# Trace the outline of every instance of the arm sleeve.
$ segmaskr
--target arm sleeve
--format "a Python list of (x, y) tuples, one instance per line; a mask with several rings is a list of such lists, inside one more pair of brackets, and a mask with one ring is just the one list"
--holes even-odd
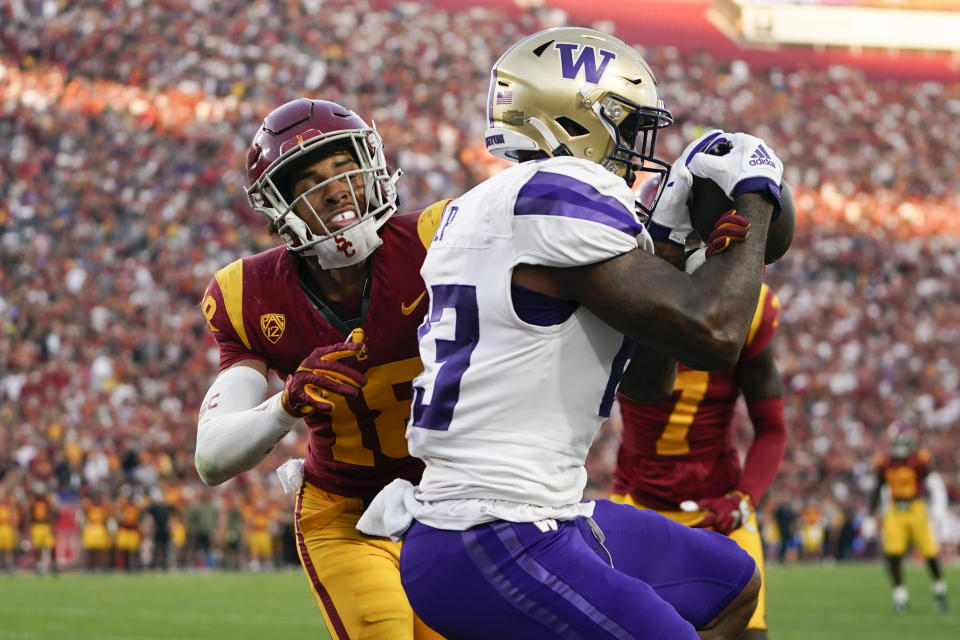
[(747, 454), (742, 475), (738, 488), (749, 495), (754, 505), (758, 503), (774, 479), (784, 456), (786, 437), (786, 431), (782, 398), (777, 397), (747, 401), (748, 412), (755, 431), (754, 439)]
[(211, 385), (204, 399), (199, 418), (195, 456), (195, 465), (200, 478), (208, 485), (219, 484), (256, 466), (276, 445), (279, 440), (291, 429), (298, 419), (286, 413), (281, 406), (279, 393), (264, 400), (268, 382), (261, 373), (247, 366), (238, 366), (223, 371)]
[(881, 501), (882, 490), (885, 483), (884, 469), (885, 463), (885, 458), (882, 454), (878, 453), (874, 456), (875, 478), (874, 485), (871, 491), (869, 503), (869, 513), (873, 514), (877, 509)]
[(930, 471), (924, 479), (924, 484), (929, 496), (930, 514), (933, 520), (941, 520), (947, 514), (949, 501), (945, 484), (940, 474), (935, 471)]
[(761, 354), (771, 343), (775, 332), (779, 324), (779, 317), (780, 303), (778, 297), (765, 282), (762, 286), (756, 310), (752, 319), (745, 345), (741, 354), (741, 362), (749, 361)]

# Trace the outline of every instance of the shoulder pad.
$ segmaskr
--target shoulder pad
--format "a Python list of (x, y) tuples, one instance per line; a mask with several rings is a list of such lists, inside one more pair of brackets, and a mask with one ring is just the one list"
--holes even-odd
[(243, 321), (243, 262), (241, 258), (214, 273), (219, 286), (227, 315), (235, 332), (246, 348), (250, 350), (250, 342), (247, 336)]
[(417, 228), (418, 234), (422, 243), (425, 248), (429, 248), (433, 237), (440, 222), (442, 214), (446, 206), (453, 199), (446, 199), (434, 203), (423, 209), (420, 214), (417, 223)]

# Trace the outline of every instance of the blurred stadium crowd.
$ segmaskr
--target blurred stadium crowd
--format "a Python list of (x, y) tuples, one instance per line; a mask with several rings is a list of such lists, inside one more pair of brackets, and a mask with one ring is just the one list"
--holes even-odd
[[(170, 506), (168, 541), (177, 541), (185, 564), (206, 564), (209, 549), (245, 548), (249, 532), (267, 527), (280, 554), (290, 500), (279, 492), (272, 468), (304, 447), (302, 434), (291, 432), (267, 463), (222, 488), (205, 488), (192, 467), (197, 408), (217, 366), (217, 353), (197, 304), (215, 269), (277, 242), (248, 207), (241, 188), (246, 146), (269, 109), (298, 95), (337, 101), (376, 121), (392, 164), (402, 167), (401, 204), (408, 211), (463, 192), (500, 167), (482, 148), (483, 110), (490, 64), (521, 35), (564, 22), (564, 14), (539, 8), (508, 14), (479, 7), (452, 13), (420, 3), (361, 0), (240, 1), (134, 0), (64, 2), (21, 0), (0, 6), (0, 258), (0, 501), (15, 505), (20, 525), (29, 522), (30, 495), (55, 495), (60, 507), (54, 528), (70, 536), (59, 551), (79, 558), (79, 530), (93, 492), (106, 496), (113, 522), (129, 503), (145, 514), (155, 502)], [(853, 554), (869, 554), (875, 534), (864, 516), (874, 473), (870, 463), (893, 419), (909, 419), (920, 431), (955, 501), (960, 500), (960, 376), (958, 310), (960, 303), (960, 83), (869, 79), (850, 68), (772, 70), (753, 74), (746, 62), (668, 48), (643, 50), (678, 124), (664, 132), (657, 155), (671, 159), (706, 126), (749, 131), (768, 140), (783, 158), (798, 204), (799, 230), (791, 252), (767, 273), (783, 304), (777, 359), (785, 377), (788, 447), (783, 469), (761, 508), (772, 545), (819, 527), (838, 556), (843, 535), (851, 539)], [(607, 423), (591, 455), (589, 495), (605, 494), (616, 449), (617, 422)], [(959, 536), (955, 519), (943, 529), (954, 555)], [(150, 536), (161, 519), (137, 517)], [(796, 530), (773, 526), (792, 514)], [(814, 542), (806, 553), (824, 553)]]

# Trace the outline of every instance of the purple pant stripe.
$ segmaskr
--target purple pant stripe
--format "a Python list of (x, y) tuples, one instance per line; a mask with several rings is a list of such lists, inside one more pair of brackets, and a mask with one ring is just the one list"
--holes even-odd
[[(499, 571), (500, 562), (489, 554), (483, 542), (476, 531), (466, 530), (462, 535), (464, 547), (477, 567), (494, 589), (505, 599), (534, 620), (538, 621), (546, 627), (553, 630), (558, 636), (570, 640), (581, 640), (580, 636), (557, 616), (528, 596), (504, 574)], [(505, 548), (502, 553), (509, 554)]]
[[(526, 548), (517, 535), (516, 527), (528, 525), (514, 525), (507, 527), (496, 527), (495, 532), (509, 554), (514, 557), (518, 566), (536, 583), (544, 584), (596, 624), (614, 637), (624, 640), (631, 640), (633, 636), (612, 619), (599, 610), (554, 572), (541, 564), (530, 553), (526, 553)], [(574, 523), (564, 523), (565, 526), (574, 527)]]

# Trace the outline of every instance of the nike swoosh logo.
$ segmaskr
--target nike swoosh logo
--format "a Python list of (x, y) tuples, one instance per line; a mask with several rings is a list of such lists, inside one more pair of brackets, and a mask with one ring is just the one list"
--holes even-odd
[(401, 313), (405, 316), (409, 316), (419, 304), (424, 297), (427, 291), (423, 291), (416, 299), (412, 304), (408, 305), (401, 303)]

